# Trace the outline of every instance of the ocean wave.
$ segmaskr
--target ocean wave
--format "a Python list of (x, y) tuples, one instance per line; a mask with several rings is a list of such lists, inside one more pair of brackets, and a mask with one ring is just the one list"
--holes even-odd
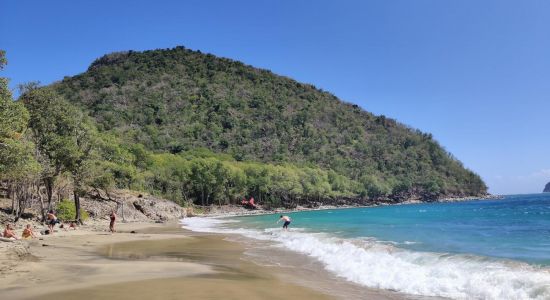
[(550, 272), (548, 268), (538, 267), (519, 262), (498, 260), (472, 255), (459, 255), (455, 254), (411, 251), (369, 239), (342, 239), (324, 234), (309, 233), (303, 230), (294, 230), (287, 232), (273, 228), (262, 230), (225, 228), (223, 224), (233, 220), (206, 218), (189, 218), (182, 221), (184, 227), (195, 231), (210, 232), (235, 233), (256, 239), (274, 241), (278, 246), (313, 257), (322, 263), (327, 270), (349, 281), (372, 288), (386, 289), (416, 295), (447, 297), (457, 299), (550, 299)]

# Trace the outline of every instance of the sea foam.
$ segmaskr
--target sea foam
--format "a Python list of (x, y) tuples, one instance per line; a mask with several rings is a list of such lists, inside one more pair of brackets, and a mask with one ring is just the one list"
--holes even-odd
[(287, 232), (277, 229), (258, 230), (242, 228), (227, 228), (226, 223), (237, 221), (211, 218), (188, 218), (181, 221), (185, 228), (196, 231), (207, 232), (236, 233), (251, 238), (271, 241), (277, 246), (313, 257), (323, 264), (325, 269), (347, 280), (367, 287), (384, 289), (418, 295), (447, 297), (457, 299), (550, 299), (550, 269), (519, 262), (491, 259), (478, 256), (428, 252), (417, 252), (398, 248), (386, 243), (377, 242), (372, 239), (343, 239), (324, 234), (312, 233), (297, 229)]

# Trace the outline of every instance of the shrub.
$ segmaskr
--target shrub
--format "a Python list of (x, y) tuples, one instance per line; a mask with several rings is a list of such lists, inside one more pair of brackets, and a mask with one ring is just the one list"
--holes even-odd
[[(76, 215), (76, 210), (75, 206), (73, 202), (67, 199), (63, 200), (57, 204), (56, 208), (57, 216), (60, 220), (65, 221), (70, 220), (74, 220)], [(81, 217), (82, 221), (86, 221), (89, 217), (88, 213), (85, 210), (81, 209)]]

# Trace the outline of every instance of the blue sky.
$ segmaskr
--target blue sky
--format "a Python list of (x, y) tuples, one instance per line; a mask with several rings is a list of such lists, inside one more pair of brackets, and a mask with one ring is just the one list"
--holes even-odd
[(467, 1), (416, 0), (338, 1), (161, 1), (39, 1), (5, 0), (0, 15), (0, 48), (8, 51), (9, 64), (1, 76), (10, 77), (13, 89), (18, 83), (37, 80), (45, 84), (83, 72), (94, 59), (112, 51), (169, 48), (180, 45), (234, 59), (312, 84), (329, 91), (346, 101), (356, 103), (369, 111), (395, 118), (403, 123), (433, 134), (435, 138), (469, 168), (480, 174), (490, 187), (490, 192), (502, 194), (540, 192), (550, 175), (550, 1)]

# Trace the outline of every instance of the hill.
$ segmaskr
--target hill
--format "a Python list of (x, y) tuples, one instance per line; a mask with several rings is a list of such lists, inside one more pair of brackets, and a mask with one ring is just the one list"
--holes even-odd
[(550, 194), (550, 182), (548, 183), (547, 183), (543, 191), (544, 192), (549, 192)]
[[(146, 150), (156, 155), (167, 153), (178, 155), (198, 149), (207, 149), (239, 164), (258, 163), (279, 166), (291, 165), (297, 168), (318, 168), (327, 174), (331, 190), (338, 190), (337, 181), (347, 182), (346, 193), (317, 193), (318, 198), (338, 196), (369, 198), (386, 198), (399, 201), (409, 197), (427, 199), (446, 197), (475, 196), (486, 194), (486, 186), (478, 175), (467, 169), (428, 134), (411, 128), (384, 116), (376, 116), (355, 105), (343, 102), (333, 95), (309, 85), (228, 59), (177, 47), (172, 49), (139, 52), (131, 51), (108, 54), (94, 61), (86, 72), (72, 77), (67, 77), (52, 86), (55, 91), (85, 112), (94, 119), (99, 132), (116, 136), (125, 145), (143, 144)], [(255, 189), (248, 189), (245, 194), (255, 194)], [(271, 192), (266, 188), (264, 198)]]

